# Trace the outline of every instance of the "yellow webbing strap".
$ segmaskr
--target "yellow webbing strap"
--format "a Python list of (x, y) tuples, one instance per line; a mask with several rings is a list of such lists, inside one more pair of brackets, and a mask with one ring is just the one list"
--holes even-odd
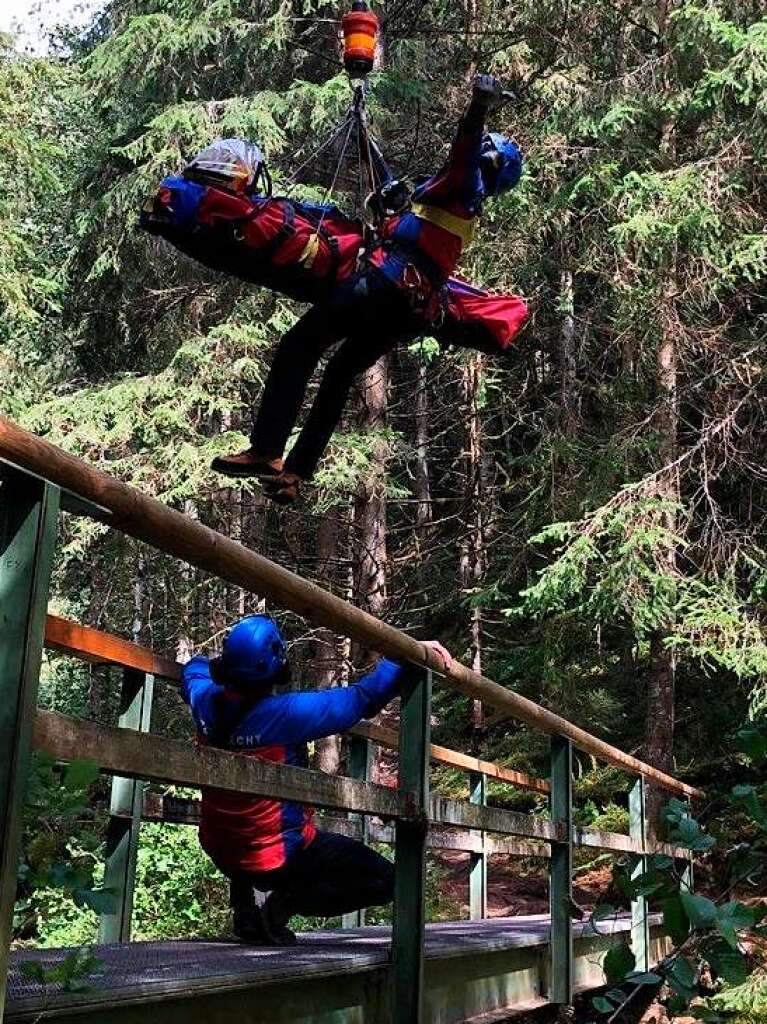
[(411, 212), (420, 218), (433, 224), (459, 237), (465, 247), (473, 240), (475, 230), (475, 219), (468, 220), (452, 214), (444, 210), (428, 204), (412, 203)]

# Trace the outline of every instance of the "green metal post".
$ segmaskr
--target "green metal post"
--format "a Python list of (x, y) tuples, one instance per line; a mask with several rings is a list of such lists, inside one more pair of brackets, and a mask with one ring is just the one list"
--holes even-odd
[(550, 880), (551, 945), (551, 988), (549, 999), (554, 1004), (571, 1005), (573, 997), (573, 942), (571, 909), (572, 897), (572, 745), (569, 739), (556, 735), (551, 738), (551, 812), (552, 822), (561, 826), (564, 833), (564, 840), (551, 843)]
[[(482, 848), (481, 852), (471, 852), (470, 857), (469, 887), (470, 920), (481, 920), (487, 916), (487, 855), (485, 849), (486, 836), (482, 831), (481, 836)], [(486, 776), (482, 773), (469, 773), (469, 795), (470, 803), (485, 805), (487, 784)]]
[[(114, 892), (113, 912), (101, 914), (99, 936), (100, 943), (130, 942), (131, 926), (139, 834), (141, 822), (144, 784), (140, 781), (114, 776), (111, 787), (110, 818), (107, 833), (104, 887)], [(124, 669), (120, 703), (119, 727), (148, 733), (150, 729), (154, 682), (154, 676), (130, 669)]]
[[(692, 893), (694, 889), (694, 856), (691, 850), (688, 857), (684, 862), (684, 867), (682, 870), (680, 878), (680, 886), (682, 890)], [(685, 816), (686, 817), (691, 817), (691, 808)]]
[(3, 1016), (9, 948), (16, 890), (25, 793), (44, 639), (45, 619), (55, 543), (60, 494), (59, 489), (0, 463), (0, 752), (0, 943), (0, 1022)]
[(417, 817), (410, 821), (397, 821), (395, 833), (395, 855), (396, 865), (394, 919), (392, 951), (394, 982), (394, 1024), (419, 1024), (422, 1018), (424, 965), (426, 842), (428, 827), (430, 726), (432, 677), (430, 671), (424, 671), (421, 677), (402, 697), (399, 751), (399, 788), (413, 795)]
[[(632, 947), (636, 961), (636, 969), (646, 973), (650, 968), (650, 944), (649, 907), (647, 897), (638, 895), (631, 903), (632, 925)], [(647, 839), (647, 815), (646, 784), (644, 778), (640, 777), (631, 790), (629, 796), (630, 836), (641, 844), (642, 850), (646, 851)], [(632, 870), (632, 879), (636, 879), (647, 872), (647, 857), (644, 853), (636, 857)]]
[[(349, 746), (348, 775), (352, 778), (367, 782), (370, 777), (372, 750), (372, 745), (369, 740), (358, 736), (351, 736)], [(346, 929), (365, 926), (365, 910), (361, 909), (342, 916), (342, 927)], [(349, 813), (348, 818), (360, 821), (362, 828), (362, 841), (367, 843), (369, 836), (369, 820), (367, 816)]]

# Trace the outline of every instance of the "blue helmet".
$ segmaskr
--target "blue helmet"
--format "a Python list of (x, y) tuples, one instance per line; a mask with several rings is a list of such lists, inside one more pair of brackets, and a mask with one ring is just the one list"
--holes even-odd
[(273, 678), (287, 665), (287, 649), (283, 636), (274, 620), (265, 615), (252, 615), (244, 618), (234, 625), (225, 639), (220, 662), (221, 673), (226, 682), (236, 688), (243, 689), (253, 686), (257, 687)]
[(498, 196), (512, 189), (519, 181), (522, 171), (522, 157), (517, 145), (507, 137), (499, 133), (485, 133), (483, 139), (480, 166), (486, 196)]

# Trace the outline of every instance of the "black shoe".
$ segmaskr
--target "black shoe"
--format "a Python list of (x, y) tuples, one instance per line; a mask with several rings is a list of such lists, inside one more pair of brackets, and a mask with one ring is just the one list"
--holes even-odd
[(290, 914), (282, 897), (276, 892), (271, 892), (260, 911), (264, 928), (271, 941), (271, 944), (282, 946), (294, 946), (297, 942), (296, 934), (287, 926), (290, 918)]
[(262, 907), (245, 910), (234, 910), (234, 933), (241, 941), (252, 945), (285, 947), (297, 945), (296, 934), (287, 925), (288, 917), (281, 899), (272, 893)]

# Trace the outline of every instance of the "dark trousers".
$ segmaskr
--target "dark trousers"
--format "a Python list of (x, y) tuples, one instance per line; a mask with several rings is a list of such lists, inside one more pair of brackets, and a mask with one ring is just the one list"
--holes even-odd
[(257, 902), (254, 890), (279, 893), (289, 914), (329, 917), (391, 902), (394, 894), (394, 867), (392, 863), (362, 843), (345, 836), (319, 830), (314, 840), (306, 848), (295, 853), (287, 865), (273, 871), (237, 874), (231, 878), (231, 902), (235, 910), (252, 910)]
[(424, 329), (424, 321), (415, 315), (402, 291), (376, 271), (372, 270), (354, 278), (336, 292), (331, 300), (311, 308), (281, 340), (268, 375), (252, 434), (252, 446), (260, 456), (271, 459), (281, 458), (291, 432), (298, 418), (308, 384), (323, 354), (337, 342), (343, 342), (329, 361), (314, 402), (298, 438), (286, 461), (285, 470), (306, 479), (311, 478), (336, 426), (340, 420), (355, 378), (398, 344), (415, 339)]

